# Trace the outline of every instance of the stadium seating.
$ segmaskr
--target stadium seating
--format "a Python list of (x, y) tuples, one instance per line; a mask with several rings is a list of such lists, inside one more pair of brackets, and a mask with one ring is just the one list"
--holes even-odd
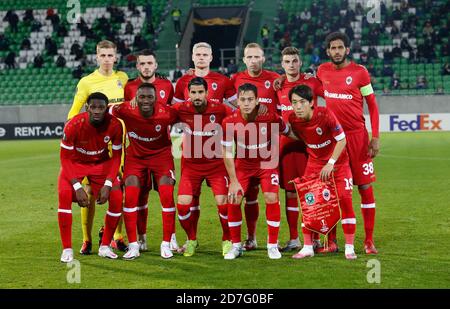
[[(10, 48), (0, 51), (0, 105), (11, 104), (52, 104), (57, 103), (70, 104), (77, 81), (72, 75), (72, 70), (82, 64), (85, 75), (95, 68), (95, 46), (99, 38), (104, 39), (106, 35), (100, 30), (98, 19), (103, 16), (111, 23), (111, 28), (116, 30), (117, 36), (127, 44), (133, 53), (139, 48), (132, 46), (136, 35), (140, 34), (145, 42), (153, 42), (151, 47), (157, 50), (161, 48), (157, 39), (170, 10), (170, 4), (163, 0), (152, 0), (152, 21), (154, 32), (148, 30), (145, 9), (148, 0), (134, 0), (138, 11), (134, 14), (128, 10), (128, 0), (114, 0), (114, 4), (125, 13), (125, 22), (113, 22), (107, 9), (108, 5), (102, 0), (81, 1), (81, 16), (93, 31), (96, 38), (90, 38), (82, 35), (76, 24), (69, 24), (65, 17), (70, 12), (66, 0), (2, 0), (0, 4), (0, 34), (3, 34)], [(408, 8), (401, 11), (401, 18), (385, 27), (386, 19), (392, 17), (396, 8), (400, 6), (400, 1), (386, 0), (386, 12), (381, 13), (381, 24), (371, 24), (364, 21), (364, 16), (369, 9), (364, 7), (362, 12), (355, 14), (350, 23), (354, 36), (352, 44), (353, 59), (366, 65), (373, 62), (373, 84), (376, 92), (396, 95), (433, 94), (439, 91), (450, 94), (450, 76), (441, 74), (443, 65), (450, 62), (450, 57), (441, 51), (444, 46), (448, 46), (448, 36), (441, 37), (434, 43), (435, 55), (430, 59), (419, 58), (409, 59), (411, 54), (406, 51), (389, 61), (385, 57), (385, 50), (389, 52), (405, 38), (414, 50), (424, 43), (422, 32), (427, 20), (433, 19), (433, 26), (436, 33), (448, 23), (447, 17), (437, 14), (447, 2), (441, 0), (432, 2), (432, 7), (426, 10), (422, 9), (425, 4), (425, 0), (412, 1)], [(278, 23), (281, 33), (289, 32), (292, 45), (300, 48), (303, 60), (303, 69), (308, 69), (318, 56), (319, 63), (327, 60), (322, 47), (325, 30), (314, 25), (321, 16), (312, 16), (314, 26), (304, 22), (298, 27), (293, 28), (288, 24)], [(339, 24), (341, 17), (351, 10), (355, 11), (358, 3), (363, 3), (363, 0), (350, 0), (346, 2), (334, 0), (278, 0), (278, 6), (288, 14), (289, 20), (304, 10), (311, 10), (314, 3), (328, 8), (337, 7), (339, 14), (331, 16), (325, 23), (329, 30), (347, 31), (344, 25)], [(267, 69), (279, 70), (281, 41), (271, 39), (273, 45), (266, 51)], [(221, 6), (251, 4), (255, 1), (243, 0), (197, 0), (190, 2), (196, 6)], [(57, 44), (57, 52), (65, 57), (67, 63), (63, 69), (55, 66), (57, 55), (48, 55), (44, 43), (46, 37), (50, 37)], [(61, 22), (67, 29), (67, 35), (59, 37), (50, 20), (46, 20), (47, 11), (51, 7), (60, 16)], [(391, 34), (393, 24), (401, 30), (402, 24), (412, 15), (416, 16), (417, 33), (401, 32), (397, 35)], [(32, 26), (21, 21), (27, 8), (33, 8), (34, 17), (43, 25), (38, 31), (32, 31)], [(13, 32), (7, 21), (3, 20), (7, 12), (12, 9), (16, 11), (20, 19), (17, 32)], [(392, 77), (381, 74), (385, 63), (389, 63), (399, 80), (399, 88), (393, 89), (391, 83)], [(81, 61), (69, 52), (74, 41), (79, 42), (87, 59)], [(6, 69), (4, 60), (11, 51), (15, 53), (16, 69)], [(171, 57), (162, 49), (161, 54), (160, 71), (166, 73), (172, 68), (169, 64), (164, 68), (164, 59)], [(39, 69), (33, 67), (33, 60), (39, 53), (44, 57), (44, 66)], [(119, 68), (127, 70), (126, 66), (133, 67), (124, 54), (119, 56)], [(372, 45), (376, 50), (378, 58), (369, 58), (365, 63), (364, 56)], [(417, 81), (420, 76), (425, 76), (427, 83), (424, 89), (417, 89)], [(27, 38), (31, 41), (31, 50), (21, 50), (21, 42)], [(279, 12), (265, 12), (264, 20), (274, 20)], [(125, 34), (126, 21), (130, 21), (134, 29), (133, 34)], [(374, 37), (373, 33), (378, 25), (382, 25), (385, 29)], [(300, 42), (299, 31), (305, 31), (306, 35)], [(304, 49), (307, 41), (312, 42), (309, 50)]]

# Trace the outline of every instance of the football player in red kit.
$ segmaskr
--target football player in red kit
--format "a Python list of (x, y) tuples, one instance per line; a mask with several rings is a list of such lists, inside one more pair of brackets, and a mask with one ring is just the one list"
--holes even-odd
[[(228, 223), (233, 244), (231, 250), (225, 255), (224, 259), (234, 259), (242, 255), (241, 233), (242, 215), (240, 206), (243, 196), (254, 183), (260, 183), (266, 204), (266, 214), (268, 230), (268, 238), (267, 247), (269, 259), (280, 259), (281, 255), (278, 249), (278, 235), (280, 223), (279, 184), (278, 165), (279, 133), (285, 134), (289, 133), (289, 128), (278, 114), (271, 112), (263, 115), (259, 114), (258, 90), (255, 85), (247, 83), (238, 87), (238, 98), (239, 110), (224, 120), (222, 124), (223, 130), (224, 161), (230, 180), (228, 195), (230, 204), (228, 210)], [(236, 155), (232, 153), (234, 141), (236, 145)]]
[[(356, 228), (356, 221), (352, 205), (352, 181), (347, 152), (345, 148), (346, 142), (345, 134), (342, 127), (334, 115), (328, 108), (324, 107), (314, 106), (312, 89), (305, 85), (300, 85), (291, 89), (289, 93), (289, 98), (292, 104), (294, 110), (290, 114), (288, 118), (288, 122), (295, 134), (305, 142), (309, 156), (305, 172), (305, 176), (320, 175), (321, 180), (326, 181), (330, 177), (333, 171), (342, 217), (342, 223), (345, 239), (345, 255), (346, 259), (356, 259), (353, 242)], [(312, 232), (303, 227), (304, 247), (292, 257), (301, 259), (314, 256), (314, 252), (312, 238)]]
[[(372, 184), (375, 180), (375, 174), (372, 160), (379, 151), (379, 113), (369, 73), (365, 67), (347, 59), (350, 49), (350, 40), (346, 34), (338, 32), (333, 32), (326, 37), (326, 51), (332, 61), (320, 65), (317, 72), (317, 77), (322, 83), (327, 107), (331, 110), (342, 125), (347, 137), (347, 146), (354, 183), (358, 188), (361, 198), (361, 208), (364, 221), (365, 237), (365, 254), (376, 254), (377, 250), (374, 245), (373, 234), (375, 219), (375, 201)], [(372, 137), (369, 142), (369, 136), (365, 126), (363, 103), (365, 98), (368, 108), (372, 131)], [(338, 247), (330, 236), (330, 249)]]
[[(58, 219), (63, 248), (61, 262), (73, 262), (72, 237), (72, 202), (76, 201), (82, 207), (87, 207), (89, 203), (88, 197), (80, 182), (86, 177), (89, 181), (93, 195), (97, 200), (98, 204), (104, 204), (107, 200), (109, 204), (105, 218), (105, 228), (98, 254), (99, 256), (114, 259), (118, 257), (109, 246), (115, 229), (122, 213), (122, 193), (118, 177), (121, 159), (123, 130), (120, 121), (107, 113), (108, 98), (103, 93), (95, 92), (87, 97), (86, 111), (73, 117), (65, 126), (64, 133), (60, 146), (61, 169), (58, 180), (58, 195), (59, 199), (58, 214)], [(108, 153), (108, 144), (111, 140), (112, 146), (112, 158)]]
[[(246, 70), (235, 74), (230, 78), (233, 82), (236, 92), (241, 84), (250, 83), (256, 86), (258, 91), (258, 103), (265, 104), (271, 113), (280, 113), (278, 99), (276, 92), (273, 88), (273, 81), (279, 77), (277, 73), (263, 69), (263, 65), (265, 61), (264, 50), (256, 43), (250, 43), (245, 47), (243, 61), (246, 66)], [(247, 226), (247, 238), (244, 243), (244, 250), (252, 250), (257, 248), (256, 233), (256, 225), (259, 215), (258, 194), (259, 192), (258, 183), (251, 185), (245, 196), (245, 204), (244, 209)]]
[(156, 89), (154, 85), (149, 83), (143, 83), (138, 87), (136, 97), (138, 108), (132, 108), (129, 102), (112, 106), (110, 113), (124, 121), (127, 131), (127, 135), (130, 143), (126, 150), (124, 170), (125, 193), (124, 220), (129, 242), (129, 249), (123, 257), (125, 259), (134, 259), (139, 256), (140, 246), (137, 241), (136, 229), (137, 225), (137, 209), (140, 196), (148, 196), (147, 182), (150, 177), (157, 183), (162, 209), (163, 229), (163, 238), (160, 248), (161, 257), (170, 259), (173, 255), (170, 246), (172, 234), (175, 229), (175, 208), (173, 196), (175, 177), (170, 135), (170, 126), (175, 123), (176, 115), (167, 105), (156, 103)]

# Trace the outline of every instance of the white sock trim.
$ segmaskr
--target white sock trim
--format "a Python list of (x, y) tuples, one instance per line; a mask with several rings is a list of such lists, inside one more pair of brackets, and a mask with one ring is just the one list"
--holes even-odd
[(287, 209), (286, 207), (287, 211), (299, 212), (299, 208), (297, 207), (287, 207)]
[(72, 214), (72, 210), (68, 209), (58, 209), (59, 214), (60, 213), (63, 213)]
[(228, 226), (231, 227), (235, 227), (240, 226), (242, 225), (242, 221), (238, 221), (240, 222), (228, 222)]
[(188, 214), (184, 216), (178, 215), (179, 220), (184, 220), (188, 219), (191, 215), (190, 211)]
[(267, 220), (267, 224), (270, 226), (274, 227), (278, 227), (280, 226), (280, 222), (278, 221), (271, 221)]
[(125, 208), (124, 206), (123, 211), (128, 213), (135, 212), (137, 211), (137, 207), (131, 208)]
[(143, 206), (138, 206), (137, 208), (138, 212), (140, 210), (144, 210), (148, 208), (148, 204), (147, 204)]
[(123, 214), (121, 213), (113, 213), (109, 211), (107, 211), (106, 214), (113, 217), (119, 217)]
[(372, 208), (376, 208), (376, 204), (375, 203), (372, 203), (368, 204), (361, 204), (361, 208), (365, 209)]
[(345, 218), (347, 219), (342, 219), (341, 223), (343, 224), (341, 225), (346, 224), (356, 224), (356, 218)]

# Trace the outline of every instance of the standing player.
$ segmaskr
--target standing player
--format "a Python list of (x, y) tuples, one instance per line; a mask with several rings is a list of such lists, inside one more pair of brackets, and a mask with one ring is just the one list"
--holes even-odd
[[(205, 42), (201, 42), (194, 44), (192, 51), (192, 60), (194, 64), (194, 68), (193, 73), (182, 76), (177, 82), (173, 99), (173, 103), (179, 103), (189, 101), (189, 94), (188, 85), (191, 80), (196, 77), (200, 77), (205, 79), (208, 85), (207, 94), (207, 100), (216, 103), (230, 102), (232, 105), (236, 98), (235, 91), (228, 77), (216, 72), (210, 70), (210, 65), (213, 59), (211, 45)], [(199, 197), (200, 191), (198, 192), (194, 192), (193, 204), (191, 208), (191, 218), (194, 229), (196, 231), (200, 213)]]
[[(241, 233), (242, 215), (240, 206), (243, 196), (248, 190), (251, 184), (260, 182), (266, 205), (266, 214), (268, 230), (268, 238), (267, 247), (269, 259), (280, 259), (281, 255), (278, 249), (278, 237), (280, 222), (280, 207), (278, 194), (279, 188), (278, 161), (278, 133), (287, 134), (289, 130), (282, 118), (276, 114), (270, 112), (264, 115), (258, 115), (259, 106), (257, 89), (255, 85), (245, 83), (238, 88), (238, 98), (239, 110), (231, 116), (225, 118), (222, 124), (223, 129), (224, 163), (230, 179), (229, 194), (228, 223), (232, 241), (232, 249), (225, 255), (224, 259), (234, 259), (242, 255)], [(232, 150), (234, 142), (236, 143), (236, 155), (233, 155)]]
[[(262, 48), (256, 43), (250, 43), (245, 47), (243, 61), (247, 67), (246, 71), (238, 72), (231, 77), (236, 92), (241, 85), (246, 83), (250, 83), (256, 86), (258, 91), (258, 102), (266, 105), (269, 111), (276, 113), (281, 112), (276, 108), (279, 104), (277, 95), (273, 87), (273, 81), (280, 77), (277, 73), (263, 69), (263, 65), (265, 61), (264, 52)], [(245, 197), (246, 201), (244, 209), (245, 211), (245, 217), (247, 224), (247, 238), (244, 244), (244, 250), (253, 250), (257, 248), (256, 235), (256, 224), (259, 216), (258, 193), (259, 193), (258, 184), (252, 184)]]
[(177, 206), (180, 223), (187, 234), (188, 239), (183, 256), (193, 256), (198, 244), (196, 236), (196, 218), (192, 217), (193, 212), (191, 207), (193, 198), (200, 190), (203, 180), (207, 181), (213, 192), (217, 204), (219, 216), (222, 227), (222, 252), (224, 256), (231, 248), (231, 244), (228, 225), (227, 209), (228, 177), (221, 154), (220, 136), (222, 120), (233, 111), (222, 103), (208, 100), (208, 86), (206, 80), (200, 77), (195, 77), (188, 82), (189, 100), (184, 103), (175, 104), (173, 107), (178, 116), (178, 120), (182, 122), (184, 134), (183, 141), (183, 162), (178, 193), (178, 202)]
[[(169, 80), (157, 77), (156, 73), (158, 66), (156, 55), (150, 50), (147, 49), (140, 52), (137, 57), (136, 67), (139, 73), (139, 76), (126, 84), (124, 93), (125, 101), (130, 101), (135, 98), (138, 87), (143, 83), (152, 83), (156, 89), (157, 104), (170, 105), (172, 102), (174, 92), (172, 83)], [(147, 251), (146, 234), (147, 229), (148, 207), (148, 191), (151, 189), (152, 185), (151, 179), (148, 179), (148, 190), (140, 190), (141, 194), (139, 198), (137, 209), (137, 222), (138, 238), (141, 251)], [(171, 245), (173, 250), (178, 249), (178, 246), (176, 242), (175, 231), (172, 234)], [(155, 183), (155, 190), (157, 186)]]
[[(123, 120), (127, 129), (127, 133), (130, 143), (126, 150), (125, 168), (124, 170), (125, 194), (124, 219), (129, 243), (129, 247), (123, 258), (130, 260), (139, 257), (140, 246), (137, 241), (136, 229), (137, 225), (137, 209), (140, 196), (148, 196), (149, 189), (145, 187), (149, 178), (153, 176), (158, 186), (158, 190), (162, 207), (163, 233), (163, 240), (160, 247), (161, 257), (170, 259), (173, 255), (170, 249), (171, 236), (175, 228), (175, 209), (173, 194), (175, 179), (173, 158), (171, 148), (172, 144), (170, 138), (170, 126), (175, 122), (176, 116), (166, 105), (156, 104), (156, 89), (154, 85), (149, 83), (143, 83), (138, 87), (136, 97), (138, 108), (132, 108), (129, 102), (113, 106), (110, 113)], [(141, 247), (146, 243), (146, 239), (141, 239)]]
[[(280, 142), (280, 186), (285, 190), (286, 206), (286, 215), (289, 228), (290, 239), (286, 244), (282, 251), (298, 250), (301, 246), (298, 234), (299, 207), (294, 186), (290, 181), (298, 177), (302, 177), (306, 168), (307, 158), (306, 146), (302, 140), (294, 140), (281, 135)], [(294, 47), (286, 47), (282, 52), (282, 60), (281, 64), (286, 74), (286, 79), (283, 83), (281, 89), (276, 92), (279, 100), (279, 104), (283, 119), (286, 121), (288, 116), (292, 110), (292, 105), (289, 100), (289, 93), (292, 88), (298, 85), (307, 85), (313, 90), (313, 100), (316, 105), (318, 96), (323, 97), (323, 89), (321, 84), (314, 76), (300, 72), (302, 62), (300, 58), (298, 49)], [(320, 247), (320, 242), (317, 238), (314, 242), (316, 247)]]
[[(342, 125), (347, 137), (347, 147), (354, 182), (358, 187), (361, 198), (361, 206), (365, 231), (365, 254), (377, 254), (373, 239), (373, 232), (375, 220), (375, 201), (372, 184), (375, 180), (374, 166), (372, 160), (379, 152), (379, 113), (369, 74), (366, 68), (347, 59), (350, 49), (350, 41), (345, 33), (333, 32), (326, 37), (327, 54), (332, 61), (320, 65), (317, 72), (317, 76), (322, 83), (327, 107), (334, 113)], [(369, 137), (365, 125), (365, 121), (363, 113), (363, 107), (364, 97), (368, 107), (372, 131), (372, 138), (369, 143)], [(338, 250), (334, 241), (330, 245), (330, 250)]]
[[(346, 259), (356, 259), (353, 242), (356, 228), (356, 221), (352, 205), (352, 180), (348, 157), (345, 147), (346, 143), (346, 136), (341, 126), (334, 115), (328, 108), (324, 107), (314, 106), (312, 89), (305, 85), (299, 85), (291, 89), (289, 93), (289, 99), (292, 104), (294, 111), (289, 114), (288, 119), (294, 133), (304, 141), (307, 146), (309, 156), (307, 165), (305, 171), (305, 176), (316, 175), (320, 175), (320, 179), (324, 181), (328, 180), (334, 170), (334, 176), (342, 217), (342, 223), (345, 239), (345, 255)], [(296, 254), (292, 257), (300, 259), (314, 256), (312, 233), (307, 229), (303, 227), (304, 244), (303, 248)]]
[[(121, 123), (114, 117), (107, 114), (108, 99), (103, 93), (94, 92), (87, 99), (87, 111), (76, 116), (69, 120), (64, 129), (64, 134), (61, 144), (61, 169), (58, 181), (58, 192), (59, 198), (58, 219), (63, 248), (61, 262), (73, 262), (73, 253), (71, 240), (72, 218), (72, 202), (76, 200), (83, 209), (89, 205), (89, 199), (80, 182), (86, 177), (89, 181), (94, 199), (101, 205), (109, 200), (109, 206), (105, 218), (105, 230), (103, 234), (98, 254), (103, 257), (115, 259), (117, 255), (111, 251), (109, 245), (121, 214), (122, 208), (122, 193), (118, 177), (119, 169), (121, 160), (123, 131)], [(108, 153), (108, 144), (111, 140), (112, 144), (112, 159)]]
[[(128, 80), (128, 75), (124, 72), (113, 70), (117, 57), (117, 50), (116, 45), (112, 42), (104, 40), (98, 43), (96, 48), (98, 67), (94, 72), (83, 78), (79, 81), (73, 103), (68, 115), (68, 119), (70, 119), (79, 113), (86, 102), (89, 95), (95, 92), (103, 92), (108, 98), (110, 103), (121, 103), (124, 99), (124, 87)], [(90, 254), (92, 249), (92, 229), (95, 212), (95, 200), (90, 197), (90, 205), (81, 209), (81, 219), (83, 238), (83, 244), (80, 250), (80, 254)], [(118, 227), (114, 236), (115, 244), (123, 252), (126, 248), (121, 231), (121, 221), (120, 219)]]

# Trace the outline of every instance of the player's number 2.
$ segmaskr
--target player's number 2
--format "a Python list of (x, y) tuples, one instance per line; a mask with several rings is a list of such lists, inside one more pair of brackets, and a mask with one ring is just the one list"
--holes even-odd
[(273, 185), (277, 185), (278, 187), (279, 183), (279, 178), (278, 174), (271, 174), (271, 184)]

